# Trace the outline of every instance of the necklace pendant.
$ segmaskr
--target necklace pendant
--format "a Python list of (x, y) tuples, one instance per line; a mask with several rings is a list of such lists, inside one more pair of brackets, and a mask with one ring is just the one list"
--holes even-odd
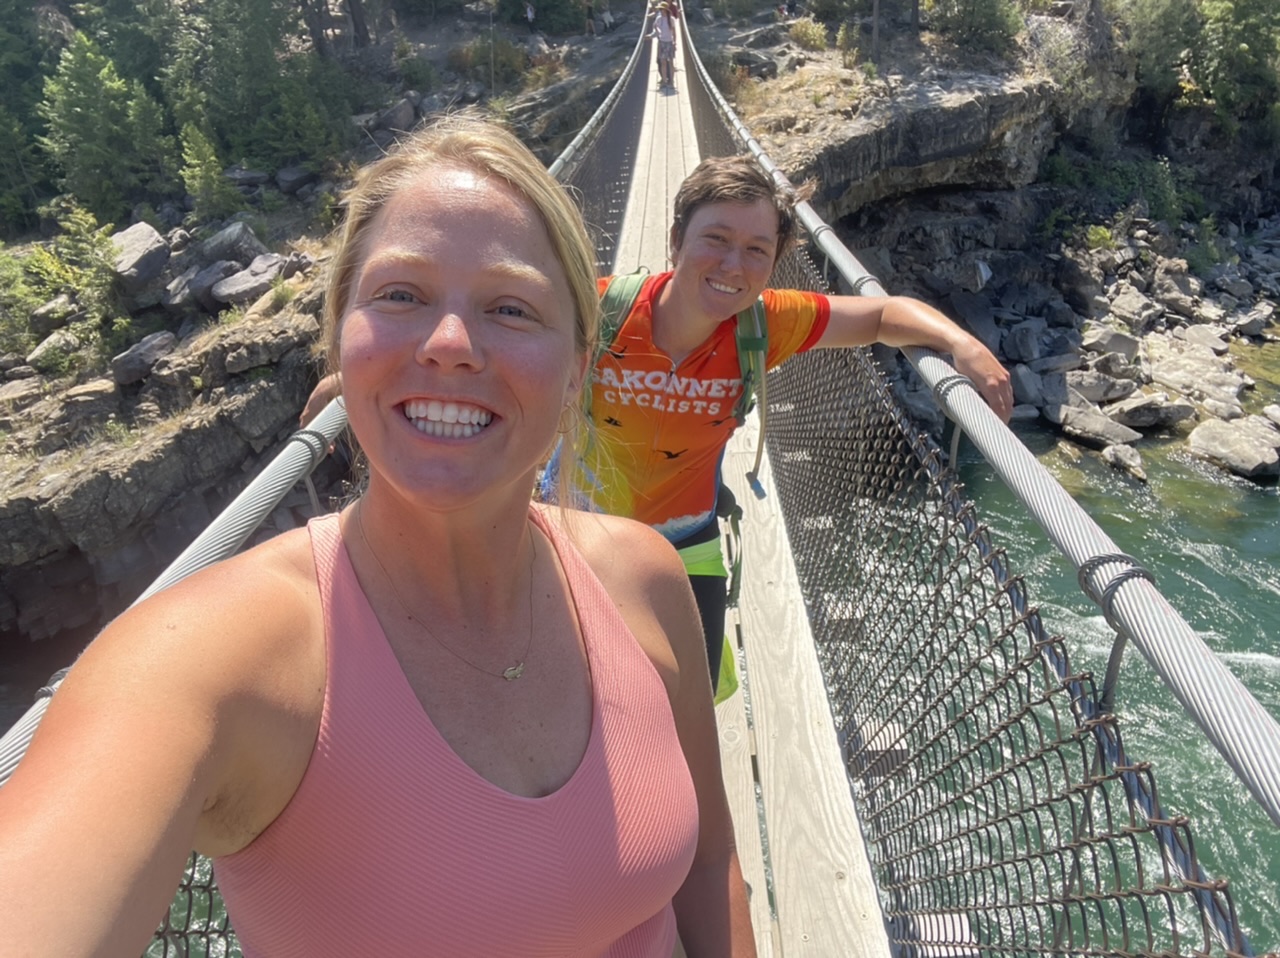
[(524, 662), (522, 661), (506, 669), (502, 673), (502, 677), (507, 681), (513, 681), (518, 679), (522, 676), (525, 666)]

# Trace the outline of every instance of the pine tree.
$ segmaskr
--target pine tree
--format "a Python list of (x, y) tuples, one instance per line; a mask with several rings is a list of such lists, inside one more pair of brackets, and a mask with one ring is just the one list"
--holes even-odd
[(197, 126), (188, 123), (183, 129), (181, 135), (184, 164), (181, 175), (187, 190), (195, 199), (195, 212), (198, 217), (221, 217), (240, 209), (242, 205), (237, 192), (223, 175), (221, 163), (213, 146)]
[(82, 33), (77, 33), (70, 46), (62, 53), (56, 73), (45, 81), (45, 96), (38, 109), (48, 124), (48, 134), (39, 141), (50, 158), (63, 173), (59, 184), (102, 219), (114, 219), (123, 210), (129, 177), (126, 158), (130, 152), (128, 112), (130, 99), (128, 86), (93, 42)]
[(56, 73), (45, 81), (45, 97), (38, 109), (47, 122), (48, 134), (38, 141), (62, 173), (60, 187), (75, 196), (101, 220), (117, 219), (129, 202), (148, 196), (159, 196), (172, 188), (173, 142), (162, 134), (162, 110), (137, 80), (132, 85), (120, 77), (113, 64), (88, 37), (78, 32), (69, 47), (63, 51)]

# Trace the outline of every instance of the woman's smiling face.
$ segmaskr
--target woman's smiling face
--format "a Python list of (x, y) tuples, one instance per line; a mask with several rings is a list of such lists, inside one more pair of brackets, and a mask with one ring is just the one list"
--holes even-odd
[(427, 494), (438, 504), (469, 501), (496, 484), (528, 480), (552, 443), (563, 407), (580, 386), (586, 359), (575, 349), (575, 312), (568, 282), (543, 224), (531, 205), (501, 180), (445, 165), (414, 179), (390, 199), (371, 226), (341, 330), (340, 349), (344, 396), (351, 425), (369, 460), (372, 474), (387, 480), (407, 494)]
[(706, 319), (718, 322), (747, 308), (765, 288), (774, 267), (778, 241), (778, 212), (768, 201), (761, 199), (750, 203), (736, 202), (708, 203), (697, 208), (689, 218), (682, 243), (674, 252), (673, 292), (679, 294), (681, 310), (694, 310)]

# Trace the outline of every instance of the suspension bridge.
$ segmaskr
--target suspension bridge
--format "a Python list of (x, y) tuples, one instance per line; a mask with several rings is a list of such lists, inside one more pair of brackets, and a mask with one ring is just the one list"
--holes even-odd
[[(1127, 752), (1113, 707), (1120, 656), (1135, 645), (1276, 826), (1280, 828), (1280, 728), (1165, 600), (1137, 560), (1120, 552), (941, 358), (913, 349), (907, 355), (943, 410), (1040, 523), (1118, 635), (1103, 682), (1072, 665), (1067, 641), (1053, 634), (962, 493), (945, 451), (921, 432), (891, 397), (880, 369), (866, 351), (832, 350), (799, 356), (770, 376), (763, 500), (746, 488), (759, 422), (753, 419), (736, 435), (722, 471), (745, 511), (743, 599), (730, 620), (743, 689), (717, 707), (724, 771), (760, 955), (950, 958), (984, 955), (1251, 955), (1267, 953), (1244, 935), (1228, 882), (1206, 875), (1195, 853), (1194, 823), (1165, 812), (1149, 765)], [(771, 175), (781, 176), (715, 89), (683, 28), (676, 58), (676, 92), (659, 90), (651, 47), (642, 38), (607, 101), (550, 169), (577, 192), (596, 239), (601, 274), (664, 268), (671, 205), (680, 183), (702, 157), (751, 151)], [(346, 421), (335, 400), (142, 597), (236, 550), (285, 493), (309, 473)], [(208, 862), (196, 856), (147, 955), (223, 955), (239, 953)], [(772, 286), (880, 295), (883, 290), (807, 204), (799, 212), (808, 242), (778, 263)], [(0, 742), (0, 784), (12, 773), (43, 712), (51, 688)]]

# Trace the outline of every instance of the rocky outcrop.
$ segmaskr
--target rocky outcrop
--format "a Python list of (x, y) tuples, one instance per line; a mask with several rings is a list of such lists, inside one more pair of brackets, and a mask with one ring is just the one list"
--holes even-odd
[[(299, 280), (294, 300), (282, 309), (271, 292), (252, 305), (239, 323), (202, 326), (178, 341), (172, 332), (159, 332), (115, 359), (110, 376), (90, 380), (58, 394), (39, 389), (9, 394), (0, 412), (8, 446), (40, 451), (41, 459), (9, 462), (0, 494), (0, 631), (17, 630), (33, 640), (106, 619), (134, 596), (225, 507), (297, 427), (297, 415), (316, 378), (313, 353), (321, 297), (318, 280)], [(300, 489), (279, 506), (260, 535), (268, 535), (304, 522), (310, 513), (310, 499)], [(339, 467), (325, 463), (318, 477), (321, 490), (339, 488)]]
[[(983, 76), (955, 76), (894, 91), (894, 97), (869, 101), (854, 118), (823, 125), (820, 138), (790, 135), (774, 140), (762, 136), (771, 155), (797, 182), (812, 177), (821, 185), (814, 204), (831, 220), (859, 211), (865, 204), (929, 188), (1016, 189), (1032, 183), (1043, 158), (1053, 144), (1053, 84), (1048, 80)], [(767, 116), (759, 124), (768, 128)]]

